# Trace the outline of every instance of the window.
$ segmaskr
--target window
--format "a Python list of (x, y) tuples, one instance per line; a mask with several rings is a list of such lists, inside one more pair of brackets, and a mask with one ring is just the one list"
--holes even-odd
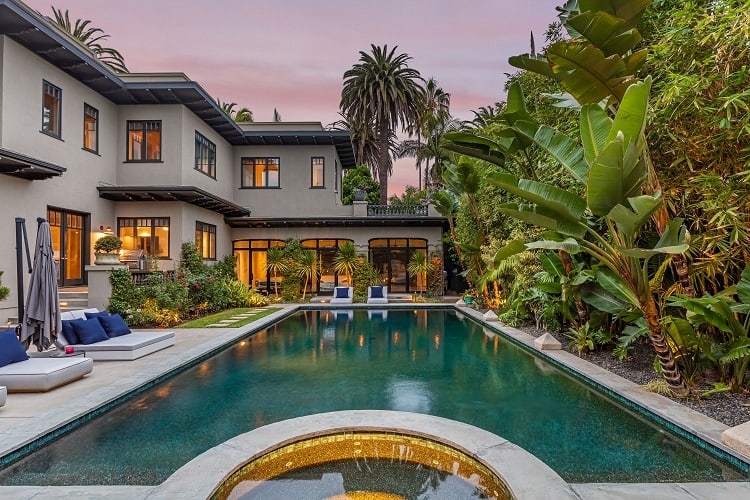
[(61, 138), (61, 99), (62, 93), (61, 89), (43, 80), (43, 103), (42, 132), (43, 132), (58, 138)]
[(207, 259), (216, 260), (216, 227), (217, 226), (197, 221), (196, 222), (195, 241), (197, 252), (201, 255), (203, 259)]
[(145, 162), (156, 161), (161, 161), (161, 121), (151, 120), (153, 121), (128, 121), (127, 126), (128, 130), (127, 134), (127, 161), (141, 161)]
[(169, 242), (170, 218), (118, 218), (118, 236), (123, 242), (122, 250), (141, 250), (145, 251), (147, 255), (165, 258), (169, 258)]
[(215, 179), (216, 177), (216, 147), (214, 143), (210, 141), (196, 130), (195, 135), (195, 169)]
[(242, 187), (279, 187), (280, 166), (279, 158), (242, 158)]
[(233, 252), (236, 258), (236, 271), (238, 279), (247, 284), (252, 288), (261, 291), (275, 293), (281, 282), (282, 278), (278, 273), (269, 272), (267, 264), (267, 255), (269, 248), (277, 247), (282, 248), (285, 246), (285, 242), (281, 240), (236, 240), (233, 245)]
[(325, 186), (324, 181), (324, 171), (325, 159), (322, 157), (312, 157), (311, 160), (311, 187), (319, 187), (321, 188)]
[(98, 152), (98, 110), (89, 105), (84, 102), (83, 131), (83, 148), (89, 151)]

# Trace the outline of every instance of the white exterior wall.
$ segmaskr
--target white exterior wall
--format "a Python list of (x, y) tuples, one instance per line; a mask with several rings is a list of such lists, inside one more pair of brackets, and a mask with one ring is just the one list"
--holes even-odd
[(177, 243), (175, 258), (179, 259), (180, 246), (184, 242), (195, 242), (195, 223), (198, 221), (216, 226), (216, 261), (221, 260), (226, 256), (232, 254), (232, 245), (231, 228), (224, 223), (224, 219), (221, 214), (188, 204), (183, 204), (181, 238)]
[[(337, 184), (334, 179), (335, 171), (334, 164), (339, 160), (334, 146), (243, 146), (235, 148), (234, 156), (236, 187), (235, 203), (250, 208), (253, 217), (304, 217), (351, 216), (351, 206), (342, 206), (340, 197), (341, 183), (341, 167), (339, 162), (338, 172), (339, 178)], [(241, 159), (244, 157), (278, 157), (280, 164), (279, 188), (241, 188), (242, 174)], [(325, 181), (325, 188), (311, 188), (311, 157), (323, 157), (325, 161), (324, 177)], [(338, 185), (338, 190), (333, 188)]]
[[(234, 157), (232, 147), (227, 141), (188, 109), (183, 106), (182, 133), (182, 159), (181, 184), (199, 187), (215, 195), (228, 200), (233, 200), (233, 188), (235, 181), (235, 174)], [(216, 180), (195, 169), (195, 131), (197, 131), (216, 145)]]

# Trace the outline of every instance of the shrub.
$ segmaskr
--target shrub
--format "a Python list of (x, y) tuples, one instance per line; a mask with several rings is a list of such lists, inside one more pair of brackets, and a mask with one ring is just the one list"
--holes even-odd
[(122, 247), (122, 242), (117, 236), (111, 235), (106, 235), (96, 240), (94, 244), (94, 249), (95, 253), (112, 253), (118, 250)]
[(380, 285), (384, 284), (380, 272), (372, 266), (369, 262), (363, 260), (358, 262), (354, 269), (352, 277), (352, 282), (354, 289), (354, 300), (358, 302), (365, 302), (367, 299), (368, 286)]
[(8, 295), (10, 291), (11, 290), (7, 287), (2, 286), (2, 279), (3, 271), (0, 271), (0, 300), (4, 300)]

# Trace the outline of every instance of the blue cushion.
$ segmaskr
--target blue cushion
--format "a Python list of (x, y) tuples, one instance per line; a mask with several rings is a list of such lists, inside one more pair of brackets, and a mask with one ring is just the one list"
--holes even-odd
[(371, 286), (370, 289), (370, 298), (383, 298), (383, 287), (381, 286)]
[(82, 319), (75, 319), (73, 320), (62, 320), (62, 334), (64, 338), (68, 344), (79, 344), (80, 342), (78, 337), (72, 325), (72, 323), (77, 321), (80, 322), (86, 321)]
[(335, 298), (348, 298), (349, 296), (349, 292), (348, 287), (335, 287)]
[(98, 317), (105, 317), (110, 315), (107, 311), (99, 311), (97, 312), (84, 312), (86, 319), (90, 319)]
[(97, 319), (101, 324), (107, 335), (109, 338), (125, 335), (131, 333), (131, 331), (126, 323), (120, 314), (116, 313), (110, 316), (102, 316)]
[(13, 363), (28, 360), (28, 355), (16, 336), (15, 329), (8, 329), (0, 332), (0, 367)]
[(97, 317), (87, 320), (78, 322), (74, 321), (72, 324), (75, 332), (79, 339), (80, 343), (86, 345), (109, 339), (98, 318)]

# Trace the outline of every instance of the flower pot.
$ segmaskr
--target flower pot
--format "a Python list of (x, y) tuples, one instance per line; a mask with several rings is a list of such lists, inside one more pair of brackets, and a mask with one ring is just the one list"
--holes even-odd
[(465, 297), (463, 299), (466, 304), (473, 304), (474, 300), (473, 297), (469, 296)]
[(355, 189), (353, 195), (354, 193), (354, 201), (365, 201), (366, 197), (366, 191), (359, 189)]
[(120, 261), (119, 257), (120, 257), (118, 253), (95, 253), (95, 258), (94, 265), (120, 265)]

